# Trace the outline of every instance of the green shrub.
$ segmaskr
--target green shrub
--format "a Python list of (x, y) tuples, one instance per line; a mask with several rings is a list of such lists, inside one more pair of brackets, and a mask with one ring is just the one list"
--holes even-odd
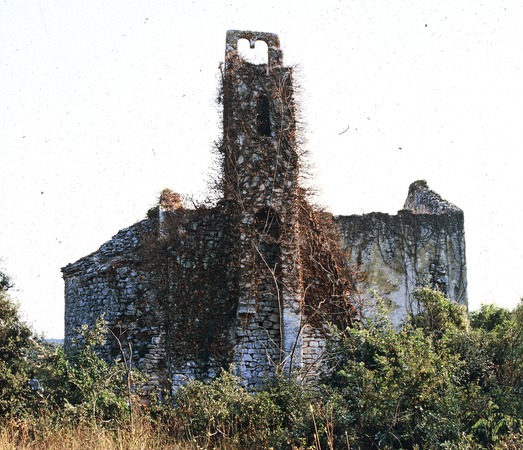
[(487, 332), (496, 331), (506, 329), (507, 324), (510, 322), (511, 312), (507, 309), (490, 304), (480, 306), (482, 307), (477, 311), (470, 312), (470, 323), (472, 328), (477, 329), (481, 329)]
[(250, 392), (239, 384), (239, 380), (229, 372), (223, 371), (216, 379), (208, 383), (194, 381), (179, 389), (174, 397), (175, 413), (178, 425), (178, 437), (197, 444), (204, 448), (216, 447), (246, 449), (287, 448), (300, 446), (307, 441), (307, 435), (312, 435), (309, 409), (310, 397), (306, 390), (295, 381), (278, 378), (269, 382), (267, 388), (259, 392)]
[(0, 271), (0, 417), (17, 416), (23, 414), (32, 394), (28, 383), (32, 376), (32, 368), (28, 358), (35, 346), (35, 341), (31, 330), (20, 318), (18, 306), (10, 297), (8, 290), (12, 285), (8, 277)]
[(104, 319), (99, 319), (91, 329), (86, 326), (82, 327), (80, 339), (76, 342), (71, 351), (66, 353), (63, 348), (59, 348), (47, 354), (39, 373), (45, 394), (39, 404), (39, 408), (50, 409), (55, 412), (59, 419), (76, 423), (85, 422), (117, 427), (125, 425), (131, 418), (134, 397), (130, 395), (128, 381), (132, 385), (133, 389), (138, 390), (142, 379), (136, 372), (130, 372), (120, 360), (109, 363), (100, 357), (97, 348), (104, 343), (107, 328)]
[(419, 306), (420, 310), (417, 314), (412, 316), (408, 322), (415, 328), (422, 328), (425, 334), (439, 338), (445, 333), (451, 330), (467, 330), (469, 325), (466, 308), (448, 299), (442, 292), (423, 287), (414, 290), (412, 295)]
[[(430, 334), (426, 334), (423, 329), (406, 324), (401, 330), (395, 330), (383, 313), (376, 318), (367, 320), (358, 326), (340, 333), (333, 349), (338, 357), (333, 373), (325, 382), (336, 395), (336, 405), (339, 423), (337, 430), (348, 430), (352, 442), (365, 448), (376, 446), (380, 448), (413, 448), (417, 445), (423, 448), (436, 448), (448, 441), (457, 440), (462, 434), (461, 407), (464, 397), (462, 389), (456, 382), (457, 359), (442, 348), (436, 347)], [(344, 440), (338, 431), (338, 441)]]

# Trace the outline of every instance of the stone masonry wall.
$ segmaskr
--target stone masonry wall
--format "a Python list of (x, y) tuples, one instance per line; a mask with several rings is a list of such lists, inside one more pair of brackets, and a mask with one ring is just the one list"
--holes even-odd
[[(241, 240), (240, 214), (237, 203), (224, 200), (215, 208), (182, 209), (157, 211), (149, 218), (121, 231), (96, 252), (64, 268), (66, 306), (65, 311), (66, 347), (70, 347), (81, 325), (91, 325), (103, 314), (110, 329), (123, 343), (125, 349), (130, 343), (136, 365), (150, 376), (150, 388), (172, 389), (192, 379), (209, 379), (233, 363), (248, 386), (258, 386), (274, 374), (284, 359), (282, 298), (278, 296), (281, 249), (266, 223), (248, 244)], [(393, 322), (397, 324), (418, 307), (412, 301), (412, 290), (418, 285), (429, 285), (441, 290), (458, 303), (466, 304), (466, 269), (463, 212), (431, 191), (424, 182), (416, 182), (411, 187), (404, 209), (394, 216), (381, 213), (373, 213), (361, 216), (338, 216), (333, 219), (338, 232), (329, 226), (333, 216), (316, 212), (304, 202), (300, 207), (301, 281), (307, 286), (300, 306), (299, 329), (300, 344), (289, 357), (296, 357), (304, 377), (313, 378), (321, 372), (326, 350), (327, 323), (350, 324), (350, 279), (339, 274), (347, 266), (336, 253), (335, 239), (339, 241), (349, 264), (367, 274), (360, 287), (364, 297), (368, 289), (375, 289), (389, 305)], [(237, 248), (240, 242), (255, 246), (255, 263), (263, 268), (251, 273), (252, 278), (242, 281), (242, 252)], [(109, 335), (103, 354), (109, 361), (119, 356), (117, 341)], [(252, 283), (256, 297), (251, 305), (239, 300), (245, 283)], [(268, 266), (275, 270), (262, 270)]]
[[(221, 368), (227, 369), (231, 363), (236, 329), (236, 266), (230, 243), (229, 217), (222, 204), (219, 208), (169, 211), (157, 207), (153, 212), (153, 219), (147, 219), (121, 231), (96, 252), (63, 269), (65, 285), (65, 346), (70, 349), (82, 325), (92, 326), (99, 317), (104, 316), (110, 331), (120, 339), (125, 349), (130, 345), (135, 365), (150, 377), (150, 387), (168, 390), (192, 379), (205, 379), (215, 376)], [(110, 361), (119, 356), (119, 347), (116, 339), (108, 332), (106, 345), (102, 349), (103, 356)]]
[[(65, 283), (65, 347), (70, 348), (77, 336), (81, 325), (93, 326), (95, 321), (103, 316), (107, 322), (109, 328), (124, 344), (124, 349), (130, 344), (133, 352), (133, 361), (151, 377), (151, 386), (165, 385), (165, 332), (163, 326), (163, 309), (158, 306), (155, 276), (153, 272), (143, 270), (138, 251), (145, 237), (150, 235), (157, 226), (157, 221), (147, 219), (121, 231), (97, 251), (62, 269)], [(109, 361), (119, 357), (120, 350), (116, 339), (109, 332), (103, 354)]]
[(415, 287), (425, 285), (440, 289), (451, 299), (461, 304), (467, 305), (466, 276), (466, 264), (463, 211), (445, 201), (437, 194), (430, 190), (425, 181), (419, 181), (411, 185), (405, 207), (395, 215), (380, 213), (336, 217), (342, 239), (342, 244), (348, 256), (349, 262), (367, 274), (366, 278), (360, 287), (364, 298), (369, 299), (368, 290), (373, 289), (384, 299), (389, 308), (393, 323), (398, 324), (410, 313), (415, 312), (419, 306), (413, 303), (412, 292)]

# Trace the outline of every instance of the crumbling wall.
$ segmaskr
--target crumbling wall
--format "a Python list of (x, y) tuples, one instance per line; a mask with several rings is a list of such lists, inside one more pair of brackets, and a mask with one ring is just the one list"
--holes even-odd
[(165, 386), (166, 381), (165, 360), (165, 337), (163, 311), (159, 306), (159, 300), (157, 294), (157, 273), (143, 270), (139, 250), (147, 237), (157, 229), (157, 220), (146, 219), (126, 229), (122, 230), (97, 251), (62, 269), (65, 286), (65, 348), (70, 349), (82, 325), (93, 326), (96, 320), (103, 316), (113, 334), (108, 333), (106, 346), (101, 349), (103, 354), (109, 361), (121, 356), (116, 337), (122, 341), (126, 350), (130, 347), (133, 354), (132, 359), (137, 366), (150, 376), (150, 386)]
[(439, 289), (451, 299), (467, 306), (466, 274), (466, 262), (463, 211), (444, 200), (436, 193), (430, 190), (424, 180), (411, 184), (404, 209), (393, 215), (378, 213), (336, 217), (342, 240), (342, 244), (346, 252), (350, 263), (367, 275), (360, 285), (363, 297), (369, 299), (368, 290), (372, 289), (382, 296), (390, 310), (392, 322), (398, 324), (410, 313), (417, 311), (418, 305), (413, 303), (412, 290), (418, 286), (428, 286)]

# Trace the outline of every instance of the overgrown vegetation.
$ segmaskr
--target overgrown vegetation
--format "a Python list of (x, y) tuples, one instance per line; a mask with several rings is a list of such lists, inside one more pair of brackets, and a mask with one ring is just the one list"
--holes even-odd
[(23, 412), (27, 399), (27, 381), (32, 375), (32, 368), (27, 359), (29, 355), (35, 348), (30, 329), (20, 318), (17, 305), (11, 298), (8, 291), (12, 286), (10, 278), (6, 275), (0, 272), (0, 416), (8, 417)]
[(324, 328), (326, 324), (330, 323), (342, 329), (349, 327), (357, 317), (359, 308), (355, 306), (355, 300), (357, 295), (355, 287), (360, 280), (362, 275), (354, 267), (347, 265), (344, 253), (340, 247), (340, 238), (333, 222), (333, 216), (317, 208), (313, 208), (306, 200), (306, 192), (303, 191), (298, 203), (298, 211), (300, 227), (300, 251), (304, 289), (303, 300), (304, 317), (307, 323), (318, 329)]
[(470, 315), (470, 321), (463, 308), (451, 302), (439, 292), (424, 288), (415, 292), (416, 300), (424, 307), (419, 315), (409, 318), (399, 330), (392, 327), (384, 310), (345, 329), (336, 329), (330, 344), (331, 367), (321, 380), (306, 384), (297, 379), (278, 377), (268, 381), (263, 391), (251, 392), (242, 387), (231, 373), (223, 372), (211, 383), (191, 382), (162, 403), (151, 399), (146, 403), (138, 390), (144, 379), (120, 359), (109, 365), (99, 358), (95, 349), (108, 337), (103, 319), (92, 329), (84, 329), (74, 353), (68, 354), (37, 339), (20, 318), (16, 305), (9, 295), (10, 282), (3, 274), (0, 295), (0, 447), (33, 449), (106, 448), (196, 449), (201, 448), (236, 449), (354, 449), (380, 448), (515, 449), (523, 446), (523, 302), (512, 311), (488, 304)]

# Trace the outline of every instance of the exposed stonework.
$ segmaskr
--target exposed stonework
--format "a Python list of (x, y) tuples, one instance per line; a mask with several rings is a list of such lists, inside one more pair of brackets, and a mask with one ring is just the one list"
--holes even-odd
[(440, 195), (429, 189), (426, 180), (420, 180), (410, 184), (408, 195), (403, 208), (404, 210), (408, 210), (415, 214), (434, 214), (436, 215), (457, 213), (462, 215), (462, 211), (454, 205), (443, 199), (442, 199)]
[[(227, 35), (222, 94), (224, 134), (219, 149), (222, 160), (222, 198), (215, 207), (186, 208), (178, 194), (164, 189), (157, 207), (149, 211), (148, 218), (120, 232), (94, 253), (62, 269), (65, 283), (65, 346), (70, 347), (80, 324), (92, 324), (103, 313), (112, 332), (130, 345), (136, 365), (151, 376), (151, 387), (173, 388), (190, 379), (207, 379), (232, 364), (247, 385), (258, 386), (278, 371), (312, 377), (320, 370), (326, 347), (327, 323), (348, 326), (356, 313), (354, 306), (355, 268), (367, 272), (363, 288), (374, 287), (389, 301), (396, 321), (412, 309), (411, 294), (413, 288), (426, 282), (445, 290), (455, 300), (466, 304), (466, 277), (462, 212), (428, 189), (425, 182), (413, 183), (404, 209), (395, 216), (377, 213), (360, 216), (335, 216), (312, 209), (298, 183), (300, 161), (298, 155), (292, 69), (284, 66), (277, 34), (230, 30)], [(244, 62), (237, 52), (238, 39), (247, 39), (252, 47), (257, 39), (268, 44), (268, 64), (257, 65)], [(119, 347), (109, 339), (102, 352), (109, 359), (117, 356)]]
[[(147, 219), (121, 231), (96, 252), (62, 269), (65, 282), (65, 346), (70, 346), (73, 339), (77, 337), (77, 332), (80, 325), (85, 324), (92, 325), (97, 318), (104, 315), (112, 331), (118, 336), (129, 342), (134, 350), (135, 361), (152, 377), (152, 384), (166, 384), (166, 368), (165, 329), (163, 325), (163, 308), (160, 307), (154, 286), (157, 280), (156, 274), (139, 270), (140, 261), (138, 249), (146, 237), (157, 230), (158, 221)], [(109, 340), (109, 345), (103, 349), (108, 360), (117, 357), (119, 353), (116, 341)]]

